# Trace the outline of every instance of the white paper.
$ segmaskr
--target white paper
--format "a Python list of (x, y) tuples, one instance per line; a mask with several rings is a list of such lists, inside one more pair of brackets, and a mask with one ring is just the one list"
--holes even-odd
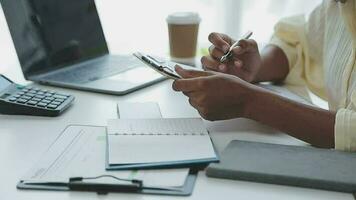
[(158, 103), (154, 102), (141, 102), (143, 103), (135, 102), (128, 102), (124, 101), (126, 102), (121, 102), (117, 104), (118, 114), (120, 119), (127, 119), (148, 118), (160, 118), (162, 117)]
[[(22, 180), (26, 180), (26, 183), (45, 182), (62, 182), (67, 183), (70, 177), (94, 177), (102, 175), (112, 175), (119, 178), (144, 180), (143, 181), (144, 186), (155, 187), (179, 187), (184, 185), (189, 169), (146, 170), (107, 171), (105, 169), (105, 150), (106, 140), (104, 127), (70, 126), (48, 150), (38, 163), (35, 166)], [(109, 178), (103, 178), (105, 179), (90, 180), (90, 182), (98, 182), (102, 181), (121, 184), (126, 182), (118, 182), (117, 180)]]
[(216, 158), (216, 155), (208, 133), (201, 119), (195, 118), (189, 118), (187, 119), (117, 119), (108, 121), (109, 164), (135, 164), (144, 163), (167, 162), (178, 162), (201, 159), (211, 159)]

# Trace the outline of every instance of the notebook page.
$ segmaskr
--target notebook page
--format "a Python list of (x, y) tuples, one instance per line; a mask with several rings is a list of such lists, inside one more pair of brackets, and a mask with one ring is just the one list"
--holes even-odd
[(195, 118), (189, 118), (187, 119), (117, 119), (108, 121), (108, 140), (109, 164), (130, 164), (149, 163), (162, 162), (183, 161), (201, 159), (208, 159), (215, 158), (216, 156), (213, 146), (207, 131), (201, 119)]
[(118, 118), (123, 119), (128, 119), (147, 118), (162, 118), (160, 110), (159, 104), (155, 102), (132, 102), (122, 101), (124, 102), (120, 102), (117, 104)]

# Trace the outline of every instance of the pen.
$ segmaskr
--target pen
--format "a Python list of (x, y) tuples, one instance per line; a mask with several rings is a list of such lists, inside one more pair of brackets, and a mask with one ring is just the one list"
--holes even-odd
[(253, 32), (252, 31), (248, 31), (241, 39), (236, 41), (236, 42), (232, 44), (229, 50), (226, 54), (221, 57), (220, 62), (222, 63), (224, 62), (231, 57), (232, 53), (232, 50), (237, 46), (238, 46), (239, 41), (243, 39), (248, 39), (252, 36)]

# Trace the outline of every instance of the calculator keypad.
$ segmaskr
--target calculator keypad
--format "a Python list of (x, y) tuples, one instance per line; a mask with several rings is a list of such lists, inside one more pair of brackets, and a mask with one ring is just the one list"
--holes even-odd
[(16, 93), (7, 98), (11, 102), (16, 102), (16, 103), (39, 107), (41, 108), (54, 109), (58, 108), (65, 100), (69, 98), (69, 95), (59, 94), (52, 91), (44, 90), (37, 88), (28, 87), (24, 87)]

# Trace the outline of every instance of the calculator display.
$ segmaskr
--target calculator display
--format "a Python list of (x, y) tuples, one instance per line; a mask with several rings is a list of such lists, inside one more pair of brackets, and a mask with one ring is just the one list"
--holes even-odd
[(7, 79), (0, 75), (0, 92), (7, 88), (8, 86), (12, 84), (12, 82), (11, 82)]

